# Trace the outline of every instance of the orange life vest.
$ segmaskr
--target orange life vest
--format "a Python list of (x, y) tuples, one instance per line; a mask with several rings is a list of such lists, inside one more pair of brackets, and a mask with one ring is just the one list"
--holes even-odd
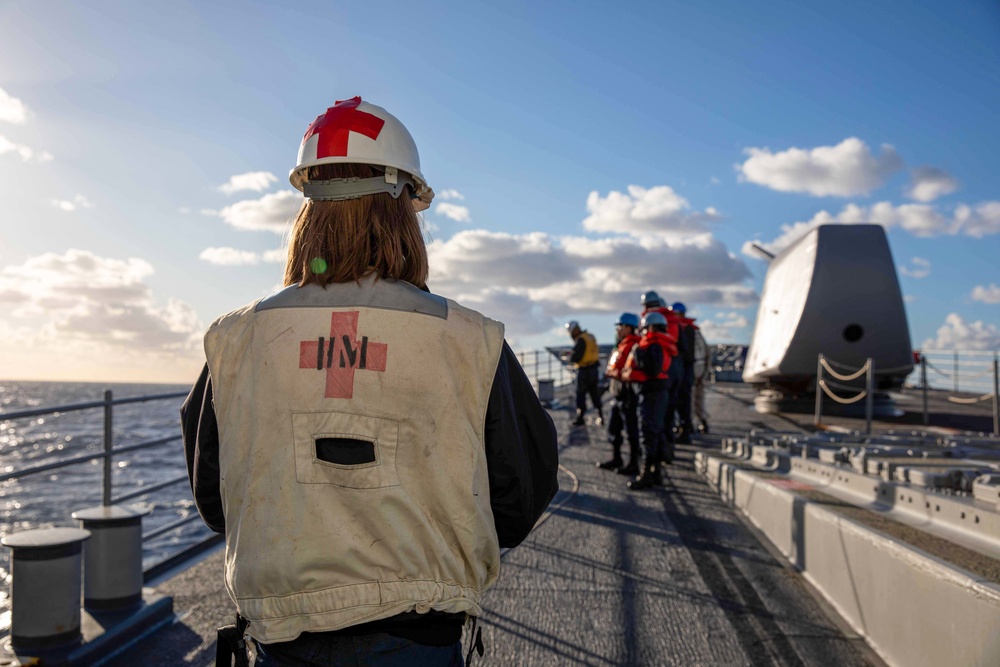
[(651, 379), (664, 379), (668, 377), (667, 373), (673, 358), (677, 353), (676, 340), (664, 332), (648, 331), (638, 343), (637, 348), (644, 350), (653, 345), (657, 345), (661, 347), (663, 355), (663, 364), (661, 370), (655, 377), (651, 378), (642, 370), (637, 367), (635, 356), (635, 348), (630, 352), (624, 369), (622, 373), (622, 380), (636, 382), (644, 382)]
[(640, 336), (633, 334), (628, 334), (619, 342), (617, 348), (614, 350), (609, 358), (605, 374), (607, 377), (620, 379), (629, 354), (632, 348), (641, 340)]

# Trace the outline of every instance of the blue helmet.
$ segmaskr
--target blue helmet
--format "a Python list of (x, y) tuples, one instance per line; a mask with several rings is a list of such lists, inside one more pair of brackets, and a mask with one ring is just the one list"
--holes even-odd
[(667, 327), (667, 321), (663, 314), (659, 312), (649, 312), (643, 315), (641, 323), (641, 328), (645, 329), (649, 327), (657, 327), (657, 326), (665, 328)]
[(678, 312), (683, 315), (686, 314), (686, 309), (685, 305), (681, 302), (676, 302), (671, 306), (671, 310)]
[(663, 302), (657, 292), (651, 290), (644, 293), (641, 298), (641, 305), (647, 308), (652, 308), (662, 306)]
[(621, 314), (616, 323), (616, 326), (621, 325), (630, 326), (637, 330), (639, 326), (639, 317), (635, 314), (626, 312)]

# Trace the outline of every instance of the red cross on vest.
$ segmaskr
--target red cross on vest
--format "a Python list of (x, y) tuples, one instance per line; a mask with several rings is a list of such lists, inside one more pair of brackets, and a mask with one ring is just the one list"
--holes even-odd
[(379, 136), (385, 121), (377, 116), (357, 109), (362, 100), (357, 96), (349, 100), (337, 102), (311, 124), (304, 136), (303, 143), (313, 135), (318, 134), (316, 158), (347, 155), (349, 134), (353, 132), (360, 133), (374, 140)]
[(360, 342), (356, 341), (359, 311), (333, 312), (331, 316), (330, 336), (328, 342), (322, 336), (316, 341), (300, 341), (299, 369), (312, 368), (318, 370), (326, 369), (325, 398), (352, 398), (353, 394), (355, 370), (385, 371), (387, 356), (387, 344), (383, 343), (369, 342), (367, 335), (362, 337)]

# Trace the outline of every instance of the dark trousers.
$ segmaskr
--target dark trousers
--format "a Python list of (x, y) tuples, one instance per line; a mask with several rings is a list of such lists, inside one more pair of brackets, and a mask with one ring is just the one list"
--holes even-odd
[(589, 395), (595, 409), (600, 410), (602, 406), (601, 399), (601, 390), (599, 386), (598, 371), (597, 363), (589, 366), (578, 368), (577, 375), (576, 405), (581, 414), (586, 411), (586, 396)]
[(382, 633), (356, 636), (337, 636), (326, 633), (305, 633), (295, 640), (273, 644), (256, 644), (257, 654), (253, 667), (321, 667), (341, 665), (368, 665), (374, 667), (386, 667), (404, 664), (410, 667), (461, 667), (464, 663), (460, 642), (450, 646), (443, 647), (423, 645), (410, 640)]
[(676, 405), (675, 409), (677, 417), (678, 426), (680, 430), (690, 432), (692, 429), (691, 409), (692, 405), (692, 390), (694, 382), (694, 367), (693, 363), (684, 363), (682, 373), (678, 383)]
[(674, 418), (678, 401), (678, 393), (680, 382), (684, 372), (683, 361), (674, 357), (668, 370), (668, 387), (666, 391), (667, 396), (664, 402), (664, 419), (665, 441), (664, 447), (661, 453), (664, 462), (671, 463), (674, 457), (674, 436), (673, 432)]
[(641, 420), (641, 449), (643, 466), (658, 465), (667, 445), (667, 440), (665, 424), (666, 410), (669, 399), (669, 389), (661, 384), (659, 389), (648, 389), (644, 387), (639, 399), (639, 405)]
[(623, 388), (613, 400), (610, 415), (607, 435), (609, 441), (613, 446), (614, 459), (621, 459), (621, 446), (624, 440), (622, 433), (623, 427), (628, 439), (630, 451), (629, 463), (639, 464), (639, 440), (640, 436), (638, 420), (638, 404), (639, 398), (631, 388)]

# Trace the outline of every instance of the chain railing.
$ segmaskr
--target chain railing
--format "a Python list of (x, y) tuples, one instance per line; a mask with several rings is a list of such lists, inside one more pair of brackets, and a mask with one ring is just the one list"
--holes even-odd
[[(102, 460), (102, 506), (109, 506), (119, 504), (177, 484), (189, 482), (187, 474), (177, 476), (149, 486), (145, 486), (134, 492), (113, 496), (113, 461), (116, 456), (161, 446), (178, 441), (183, 437), (179, 434), (114, 448), (113, 427), (113, 407), (122, 405), (180, 398), (187, 396), (187, 391), (114, 399), (112, 390), (106, 390), (102, 401), (62, 405), (0, 413), (0, 422), (63, 413), (103, 408), (103, 450), (97, 453), (72, 456), (54, 461), (0, 474), (0, 482), (21, 478), (92, 461)], [(148, 541), (175, 530), (200, 517), (196, 512), (168, 523), (142, 535), (143, 541)]]
[[(866, 433), (871, 435), (874, 400), (874, 377), (875, 369), (873, 359), (869, 357), (864, 365), (859, 369), (852, 369), (844, 364), (839, 363), (827, 358), (821, 352), (818, 356), (817, 369), (817, 383), (814, 424), (818, 427), (822, 427), (822, 404), (824, 393), (837, 403), (847, 405), (855, 403), (861, 400), (865, 399)], [(866, 379), (865, 389), (850, 397), (843, 397), (836, 394), (831, 390), (831, 386), (841, 390), (853, 390), (854, 388), (827, 382), (823, 376), (825, 371), (832, 377), (843, 382), (848, 382), (856, 379), (864, 375)], [(848, 374), (842, 374), (832, 368), (831, 364), (854, 371)]]
[[(1000, 435), (1000, 355), (995, 352), (966, 352), (962, 354), (982, 357), (988, 355), (992, 356), (992, 361), (979, 360), (960, 362), (960, 351), (919, 351), (919, 387), (922, 391), (923, 415), (923, 424), (929, 424), (928, 391), (931, 386), (928, 377), (928, 369), (933, 370), (939, 375), (953, 381), (954, 393), (960, 393), (960, 381), (964, 381), (968, 387), (981, 391), (984, 387), (978, 382), (992, 375), (992, 387), (985, 393), (968, 397), (951, 395), (946, 398), (951, 402), (963, 405), (972, 405), (992, 400), (993, 433)], [(953, 364), (951, 373), (943, 371), (930, 361), (929, 355), (949, 354)], [(973, 373), (970, 368), (976, 369)]]

